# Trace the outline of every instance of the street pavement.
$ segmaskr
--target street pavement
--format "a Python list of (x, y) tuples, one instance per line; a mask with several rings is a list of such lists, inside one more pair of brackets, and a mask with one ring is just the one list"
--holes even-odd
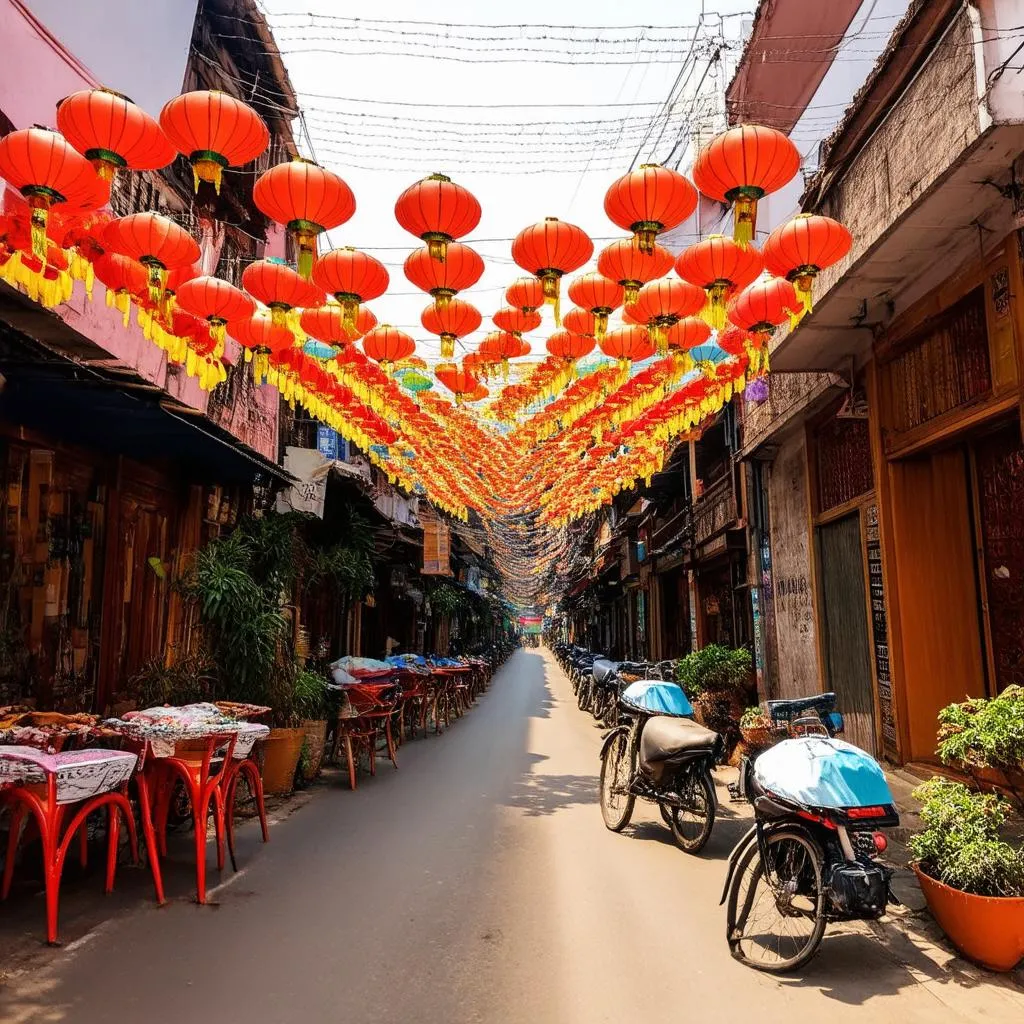
[(600, 730), (576, 708), (568, 682), (548, 651), (523, 649), (512, 657), (475, 708), (443, 735), (409, 742), (399, 750), (399, 771), (384, 762), (374, 780), (362, 775), (357, 792), (333, 784), (273, 828), (269, 845), (257, 844), (251, 825), (244, 831), (238, 875), (225, 872), (208, 908), (178, 898), (165, 907), (136, 906), (119, 914), (0, 988), (0, 1021), (74, 1022), (312, 1024), (321, 1022), (543, 1024), (696, 1020), (804, 1021), (996, 1022), (1024, 1020), (1024, 999), (1013, 985), (927, 953), (887, 924), (830, 927), (817, 958), (799, 975), (779, 978), (758, 974), (729, 958), (719, 900), (730, 845), (745, 828), (747, 809), (731, 804), (720, 785), (720, 819), (706, 851), (695, 859), (676, 849), (654, 806), (638, 802), (635, 825), (619, 836), (604, 829), (597, 801)]

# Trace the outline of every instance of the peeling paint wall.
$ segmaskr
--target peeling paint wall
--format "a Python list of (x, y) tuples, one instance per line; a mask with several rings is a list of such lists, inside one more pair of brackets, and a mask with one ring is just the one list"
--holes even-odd
[(807, 488), (807, 450), (803, 430), (798, 430), (784, 440), (770, 469), (768, 490), (770, 507), (773, 615), (776, 633), (777, 669), (776, 677), (779, 697), (803, 696), (820, 690), (814, 620), (808, 521)]

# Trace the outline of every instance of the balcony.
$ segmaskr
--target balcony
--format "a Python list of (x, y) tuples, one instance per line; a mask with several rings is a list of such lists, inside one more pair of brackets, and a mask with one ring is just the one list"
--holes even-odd
[(693, 545), (693, 509), (687, 506), (660, 523), (651, 535), (649, 556), (673, 553), (677, 551), (688, 551)]
[(733, 475), (730, 473), (709, 487), (695, 503), (693, 508), (694, 538), (695, 544), (699, 545), (723, 532), (739, 518), (737, 498), (733, 481)]

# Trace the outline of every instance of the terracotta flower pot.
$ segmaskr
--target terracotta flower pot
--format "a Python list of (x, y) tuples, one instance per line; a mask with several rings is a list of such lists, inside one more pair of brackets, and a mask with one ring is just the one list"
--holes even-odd
[(328, 724), (326, 720), (304, 720), (301, 725), (305, 735), (308, 757), (304, 772), (305, 781), (310, 782), (319, 775), (325, 747)]
[(306, 733), (303, 728), (273, 728), (264, 744), (264, 762), (263, 771), (264, 793), (271, 795), (286, 795), (291, 793), (294, 787), (294, 778)]
[(1024, 956), (1024, 897), (986, 897), (969, 894), (948, 886), (925, 874), (917, 865), (913, 866), (930, 911), (953, 945), (966, 957), (993, 971), (1011, 971)]

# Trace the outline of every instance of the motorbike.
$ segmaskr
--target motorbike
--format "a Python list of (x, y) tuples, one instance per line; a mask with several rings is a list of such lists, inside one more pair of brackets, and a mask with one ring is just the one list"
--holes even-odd
[(836, 737), (844, 726), (833, 694), (829, 693), (806, 699), (767, 701), (768, 715), (785, 738), (755, 758), (743, 761), (733, 796), (752, 802), (756, 821), (732, 851), (721, 901), (726, 907), (728, 944), (734, 958), (758, 970), (779, 973), (798, 969), (816, 954), (829, 922), (879, 919), (896, 900), (891, 888), (892, 870), (878, 860), (888, 844), (880, 829), (899, 825), (899, 818), (885, 776), (877, 762), (864, 751)]
[(629, 824), (637, 797), (658, 803), (663, 818), (680, 848), (693, 855), (701, 851), (711, 834), (716, 814), (716, 798), (712, 770), (725, 751), (722, 737), (692, 720), (693, 709), (679, 684), (663, 680), (648, 680), (628, 685), (617, 700), (622, 723), (606, 735), (601, 751), (600, 804), (604, 823), (610, 831), (620, 832)]

